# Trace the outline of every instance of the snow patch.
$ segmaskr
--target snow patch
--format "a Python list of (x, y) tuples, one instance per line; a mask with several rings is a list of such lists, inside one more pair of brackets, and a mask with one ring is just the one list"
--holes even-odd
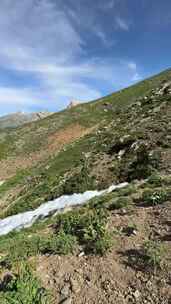
[(127, 186), (129, 184), (127, 183), (122, 183), (122, 184), (110, 186), (108, 189), (100, 191), (87, 191), (81, 194), (65, 195), (62, 196), (52, 201), (43, 204), (39, 207), (33, 211), (29, 211), (12, 216), (6, 218), (2, 220), (0, 220), (0, 235), (5, 235), (15, 230), (19, 230), (23, 228), (32, 226), (33, 223), (39, 219), (43, 219), (53, 214), (57, 211), (59, 212), (68, 207), (81, 205), (85, 203), (94, 197), (102, 195)]

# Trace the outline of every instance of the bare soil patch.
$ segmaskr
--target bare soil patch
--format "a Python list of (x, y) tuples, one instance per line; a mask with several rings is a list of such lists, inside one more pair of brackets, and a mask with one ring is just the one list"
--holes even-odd
[[(136, 207), (134, 211), (126, 214), (120, 210), (113, 213), (110, 219), (109, 226), (119, 232), (114, 235), (115, 242), (112, 250), (105, 257), (88, 255), (81, 256), (77, 255), (63, 256), (39, 256), (36, 261), (37, 267), (37, 272), (44, 286), (53, 291), (54, 303), (64, 303), (65, 298), (69, 301), (65, 303), (83, 304), (127, 304), (131, 303), (148, 304), (167, 304), (171, 303), (171, 277), (169, 276), (170, 270), (171, 244), (171, 223), (170, 219), (171, 213), (170, 201), (163, 206), (146, 208), (142, 207)], [(137, 268), (136, 265), (129, 265), (128, 261), (130, 252), (139, 250), (144, 241), (151, 238), (162, 241), (166, 246), (166, 261), (167, 265), (166, 269), (161, 269), (156, 273)], [(133, 224), (135, 225), (137, 233), (129, 236), (123, 233), (124, 229)], [(163, 237), (170, 236), (167, 238)]]

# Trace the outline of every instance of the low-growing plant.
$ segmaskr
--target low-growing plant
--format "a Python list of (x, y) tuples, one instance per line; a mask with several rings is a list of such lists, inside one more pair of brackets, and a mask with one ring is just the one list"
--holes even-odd
[(142, 249), (143, 253), (144, 259), (146, 266), (156, 271), (157, 269), (161, 267), (162, 259), (163, 259), (165, 250), (164, 251), (164, 246), (160, 243), (156, 241), (149, 241), (145, 242)]
[(90, 176), (88, 165), (86, 158), (80, 160), (81, 164), (81, 168), (80, 172), (77, 173), (72, 176), (67, 180), (63, 186), (63, 193), (65, 194), (82, 193), (90, 189), (96, 189), (95, 177)]
[(171, 186), (171, 175), (167, 175), (169, 176), (164, 176), (162, 179), (164, 185), (169, 186)]
[(85, 209), (87, 210), (69, 212), (68, 214), (64, 214), (63, 216), (59, 216), (56, 227), (56, 231), (58, 232), (62, 231), (67, 234), (70, 234), (76, 237), (80, 245), (84, 245), (85, 251), (94, 253), (99, 254), (104, 254), (111, 246), (111, 239), (108, 232), (106, 228), (107, 220), (107, 216), (106, 212), (102, 209), (92, 210), (94, 209)]
[(151, 205), (153, 206), (164, 203), (168, 198), (168, 193), (166, 191), (162, 190), (155, 190), (157, 191), (149, 190), (145, 190), (143, 193), (142, 198), (143, 202), (148, 206), (148, 205), (151, 206)]
[(114, 199), (114, 201), (109, 205), (109, 209), (112, 210), (114, 210), (124, 208), (128, 208), (132, 205), (133, 201), (130, 197), (125, 196), (121, 196), (121, 197)]
[(156, 173), (153, 173), (148, 179), (148, 183), (153, 186), (156, 187), (158, 187), (162, 185), (162, 179), (160, 175)]
[(22, 263), (23, 264), (19, 265), (17, 273), (12, 276), (10, 280), (9, 279), (7, 283), (2, 284), (2, 287), (0, 291), (0, 299), (2, 304), (47, 304), (49, 303), (48, 298), (48, 296), (45, 290), (41, 286), (38, 280), (34, 277), (30, 268), (28, 264)]
[(117, 193), (118, 193), (118, 196), (127, 196), (132, 194), (136, 192), (136, 187), (132, 184), (128, 185), (128, 186), (121, 189), (119, 189)]
[(42, 241), (42, 237), (39, 236), (35, 234), (31, 235), (28, 235), (24, 233), (20, 233), (14, 234), (16, 233), (12, 234), (11, 233), (11, 237), (8, 237), (7, 240), (5, 238), (1, 237), (0, 241), (0, 245), (4, 253), (8, 253), (7, 254), (4, 259), (8, 262), (15, 262), (22, 259), (23, 260), (27, 259), (28, 257), (37, 255), (40, 251), (40, 245)]
[(97, 238), (94, 243), (93, 242), (91, 247), (90, 245), (90, 249), (94, 252), (92, 253), (103, 255), (113, 246), (113, 242), (112, 235), (107, 231), (105, 231), (104, 234)]
[(55, 254), (61, 254), (66, 255), (74, 252), (74, 250), (77, 244), (76, 237), (75, 237), (72, 235), (66, 233), (62, 230), (58, 233), (59, 234), (51, 237), (51, 238), (44, 240), (45, 241), (41, 243), (41, 246), (40, 251), (43, 253), (47, 253), (47, 252)]

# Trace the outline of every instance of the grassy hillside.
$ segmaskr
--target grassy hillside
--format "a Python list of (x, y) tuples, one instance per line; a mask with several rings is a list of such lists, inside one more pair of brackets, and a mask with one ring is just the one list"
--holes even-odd
[(106, 124), (114, 119), (118, 114), (119, 109), (123, 109), (130, 104), (135, 102), (138, 97), (146, 95), (150, 90), (155, 88), (168, 79), (170, 79), (171, 71), (169, 70), (148, 80), (142, 82), (129, 88), (113, 94), (97, 101), (86, 104), (82, 104), (72, 109), (63, 111), (50, 116), (40, 121), (26, 125), (10, 131), (0, 131), (0, 164), (1, 168), (0, 175), (0, 179), (5, 179), (14, 175), (18, 169), (23, 169), (37, 165), (37, 163), (57, 154), (65, 144), (72, 142), (90, 132), (92, 127), (94, 128), (98, 127), (98, 124), (104, 122)]
[(42, 203), (64, 194), (83, 192), (88, 189), (102, 189), (114, 183), (125, 181), (129, 183), (128, 187), (91, 200), (86, 206), (69, 211), (36, 223), (32, 227), (0, 238), (0, 299), (2, 304), (23, 303), (45, 304), (58, 303), (68, 304), (73, 303), (80, 304), (84, 303), (123, 304), (134, 303), (169, 304), (171, 297), (171, 282), (170, 278), (171, 268), (170, 255), (171, 225), (170, 221), (171, 211), (171, 100), (171, 69), (152, 78), (139, 83), (131, 87), (96, 101), (57, 113), (42, 120), (12, 130), (0, 131), (0, 181), (5, 180), (0, 189), (1, 218), (38, 207)]
[[(148, 174), (149, 166), (160, 166), (166, 170), (170, 169), (169, 161), (170, 141), (169, 137), (170, 127), (170, 95), (158, 96), (152, 92), (171, 79), (171, 71), (169, 70), (143, 82), (94, 102), (80, 105), (74, 108), (57, 113), (40, 121), (26, 125), (6, 133), (0, 132), (1, 144), (1, 170), (0, 174), (1, 180), (7, 179), (6, 183), (0, 188), (1, 210), (1, 216), (11, 215), (21, 211), (28, 210), (36, 207), (46, 200), (54, 198), (63, 193), (71, 193), (75, 191), (83, 191), (87, 188), (103, 188), (114, 182), (143, 178)], [(138, 152), (130, 149), (133, 144), (139, 146), (143, 154), (153, 153), (149, 161), (148, 168), (137, 168), (138, 164), (134, 164)], [(151, 95), (155, 96), (151, 101)], [(123, 143), (120, 142), (123, 137)]]

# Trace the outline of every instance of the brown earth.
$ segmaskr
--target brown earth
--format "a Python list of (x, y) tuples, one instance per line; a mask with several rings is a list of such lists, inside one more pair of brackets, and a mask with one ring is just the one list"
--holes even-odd
[[(132, 303), (147, 304), (171, 304), (171, 267), (170, 263), (171, 251), (171, 207), (170, 202), (158, 207), (151, 207), (147, 208), (141, 207), (137, 207), (129, 214), (125, 214), (123, 210), (112, 213), (109, 226), (121, 233), (115, 234), (115, 242), (112, 250), (105, 257), (89, 256), (79, 256), (79, 254), (70, 256), (39, 256), (36, 261), (37, 267), (37, 272), (44, 286), (52, 291), (54, 299), (54, 303), (62, 303), (67, 304), (71, 303), (78, 304), (126, 304)], [(129, 259), (132, 253), (136, 253), (147, 238), (152, 239), (157, 239), (162, 241), (165, 249), (165, 257), (162, 269), (157, 272), (150, 272), (140, 267), (135, 263), (129, 263)], [(135, 224), (137, 233), (128, 237), (122, 230), (132, 224)]]
[(55, 155), (66, 145), (71, 143), (87, 134), (89, 134), (96, 127), (90, 128), (86, 128), (78, 124), (73, 124), (63, 129), (58, 131), (50, 135), (49, 135), (46, 146), (41, 150), (33, 153), (33, 152), (26, 156), (8, 157), (8, 158), (1, 161), (0, 162), (0, 180), (4, 180), (11, 177), (15, 175), (18, 169), (19, 170), (29, 168), (34, 166), (38, 164), (39, 162), (44, 161), (50, 157)]

